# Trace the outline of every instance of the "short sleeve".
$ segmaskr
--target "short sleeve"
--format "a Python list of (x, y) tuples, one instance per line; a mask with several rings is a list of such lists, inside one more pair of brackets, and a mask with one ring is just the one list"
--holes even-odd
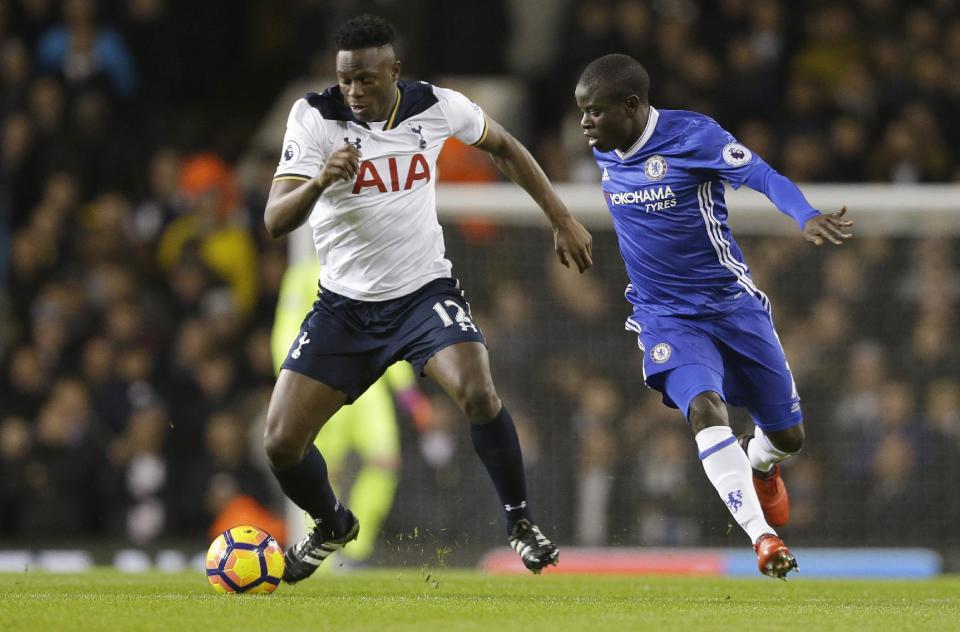
[(730, 183), (733, 188), (739, 188), (756, 168), (766, 163), (745, 146), (737, 141), (735, 137), (709, 117), (703, 117), (702, 126), (697, 138), (697, 167), (714, 174), (719, 178)]
[(279, 163), (273, 180), (291, 179), (307, 181), (311, 179), (319, 173), (324, 161), (323, 150), (323, 131), (318, 114), (305, 99), (299, 99), (292, 108), (288, 120)]
[(447, 119), (450, 129), (450, 135), (467, 144), (476, 145), (483, 141), (487, 132), (487, 121), (482, 109), (462, 94), (454, 90), (434, 87), (435, 93)]

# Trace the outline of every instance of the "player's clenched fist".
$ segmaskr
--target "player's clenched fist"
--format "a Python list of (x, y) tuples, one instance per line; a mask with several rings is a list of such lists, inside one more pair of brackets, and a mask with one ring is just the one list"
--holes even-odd
[(319, 184), (324, 190), (339, 180), (349, 181), (356, 177), (362, 152), (353, 145), (347, 144), (331, 153), (317, 177)]

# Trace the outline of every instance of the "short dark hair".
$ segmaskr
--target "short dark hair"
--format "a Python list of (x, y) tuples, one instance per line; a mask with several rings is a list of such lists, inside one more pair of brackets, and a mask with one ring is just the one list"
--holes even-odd
[(393, 26), (377, 15), (363, 14), (348, 20), (337, 29), (335, 36), (335, 43), (338, 50), (353, 50), (388, 45), (392, 45), (395, 35), (395, 30)]
[(643, 103), (648, 103), (648, 97), (650, 82), (649, 76), (645, 68), (633, 57), (623, 54), (609, 54), (598, 58), (585, 67), (578, 83), (589, 86), (602, 86), (613, 97), (619, 99), (634, 95), (638, 96)]

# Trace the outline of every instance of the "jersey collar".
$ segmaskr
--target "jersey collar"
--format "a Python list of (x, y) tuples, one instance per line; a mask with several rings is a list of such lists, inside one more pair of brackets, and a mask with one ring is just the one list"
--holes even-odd
[[(431, 107), (438, 102), (431, 85), (424, 82), (399, 80), (397, 84), (397, 98), (390, 115), (384, 127), (385, 130), (394, 128), (406, 119), (421, 113)], [(323, 118), (331, 120), (351, 121), (368, 128), (367, 124), (356, 119), (352, 111), (345, 105), (339, 86), (332, 86), (320, 94), (314, 93), (308, 93), (305, 97), (310, 105), (319, 110)]]
[(625, 153), (617, 149), (614, 150), (618, 157), (622, 160), (630, 157), (635, 154), (647, 143), (654, 132), (659, 116), (658, 111), (651, 105), (649, 108), (648, 118), (643, 132), (639, 138)]
[(396, 124), (397, 115), (402, 99), (402, 94), (399, 87), (396, 87), (395, 103), (384, 127), (385, 131), (390, 129)]

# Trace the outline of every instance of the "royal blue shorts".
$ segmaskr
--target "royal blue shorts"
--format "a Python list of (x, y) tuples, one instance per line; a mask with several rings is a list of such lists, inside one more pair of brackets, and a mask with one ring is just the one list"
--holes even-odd
[(357, 301), (324, 289), (303, 322), (281, 368), (304, 374), (347, 394), (347, 404), (352, 402), (380, 377), (390, 365), (400, 360), (408, 360), (420, 376), (429, 358), (445, 347), (462, 342), (478, 342), (486, 345), (484, 336), (472, 318), (469, 307), (456, 279), (442, 278), (432, 281), (407, 296), (380, 302)]
[(638, 333), (638, 344), (644, 352), (643, 370), (646, 384), (662, 393), (665, 404), (680, 409), (686, 418), (690, 402), (699, 394), (710, 391), (716, 392), (730, 404), (746, 408), (760, 427), (766, 431), (781, 430), (802, 422), (800, 400), (782, 346), (775, 331), (771, 315), (756, 298), (749, 297), (730, 313), (708, 318), (693, 318), (643, 315), (638, 308), (627, 322), (627, 328)]

